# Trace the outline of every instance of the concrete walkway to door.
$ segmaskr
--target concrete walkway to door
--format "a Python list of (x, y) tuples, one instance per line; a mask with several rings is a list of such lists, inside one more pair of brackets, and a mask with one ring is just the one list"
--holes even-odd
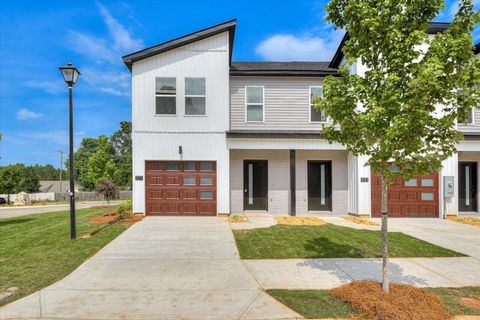
[(134, 225), (64, 279), (38, 292), (0, 308), (0, 319), (18, 318), (93, 319), (294, 319), (301, 317), (275, 300), (263, 291), (258, 283), (240, 259), (228, 223), (217, 217), (149, 217)]

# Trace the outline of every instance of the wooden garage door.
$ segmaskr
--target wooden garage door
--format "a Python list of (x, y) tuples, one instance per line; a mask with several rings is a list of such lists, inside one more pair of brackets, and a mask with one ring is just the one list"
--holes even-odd
[[(407, 181), (402, 178), (395, 179), (394, 184), (388, 187), (388, 213), (389, 217), (439, 217), (439, 181), (437, 173), (433, 173), (423, 176), (417, 176)], [(371, 191), (372, 209), (372, 216), (377, 217), (381, 217), (381, 180), (377, 174), (372, 175)]]
[(213, 161), (146, 161), (146, 215), (181, 215), (190, 216), (194, 215), (211, 216), (216, 215), (216, 163)]

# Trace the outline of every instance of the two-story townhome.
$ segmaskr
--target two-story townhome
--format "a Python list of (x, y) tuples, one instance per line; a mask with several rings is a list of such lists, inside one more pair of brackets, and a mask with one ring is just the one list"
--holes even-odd
[[(344, 62), (342, 47), (345, 37), (331, 61), (305, 62), (232, 62), (236, 20), (232, 20), (122, 57), (132, 73), (133, 201), (134, 211), (152, 215), (212, 215), (253, 211), (262, 211), (282, 215), (301, 215), (321, 213), (367, 215), (375, 216), (380, 213), (379, 180), (365, 165), (367, 158), (350, 155), (341, 144), (327, 142), (321, 135), (320, 130), (329, 120), (312, 106), (312, 98), (322, 94), (323, 79), (327, 76), (339, 76), (338, 69)], [(459, 153), (446, 161), (442, 172), (416, 177), (408, 181), (399, 180), (389, 191), (389, 213), (393, 217), (416, 216), (441, 217), (443, 213), (456, 214), (460, 211), (477, 211), (479, 207), (478, 166), (480, 159), (480, 111), (472, 109), (472, 115), (457, 127), (465, 133), (465, 138), (458, 147)], [(446, 23), (432, 23), (428, 32), (433, 35), (448, 28)], [(453, 177), (453, 193), (445, 192), (443, 185), (446, 176)], [(350, 65), (351, 71), (360, 74), (365, 71), (361, 64)]]

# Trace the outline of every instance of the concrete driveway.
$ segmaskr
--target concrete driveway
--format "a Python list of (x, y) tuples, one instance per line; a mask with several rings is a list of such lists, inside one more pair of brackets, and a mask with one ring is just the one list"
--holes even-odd
[(0, 308), (0, 319), (18, 318), (95, 319), (293, 319), (301, 317), (272, 298), (261, 289), (259, 284), (239, 258), (234, 239), (228, 224), (219, 218), (214, 217), (194, 218), (150, 217), (134, 225), (66, 278), (36, 293)]
[(389, 231), (399, 231), (412, 236), (426, 241), (476, 258), (480, 258), (480, 228), (478, 227), (446, 220), (435, 218), (395, 218), (389, 220)]
[[(21, 216), (33, 214), (50, 212), (59, 211), (64, 211), (69, 210), (69, 204), (67, 203), (65, 204), (37, 205), (33, 206), (4, 207), (0, 207), (0, 219), (4, 218), (8, 218)], [(76, 202), (76, 208), (79, 209), (88, 208), (95, 205), (102, 205), (108, 203), (101, 201), (82, 201), (80, 202)], [(120, 203), (122, 201), (110, 201), (111, 205), (115, 205)]]

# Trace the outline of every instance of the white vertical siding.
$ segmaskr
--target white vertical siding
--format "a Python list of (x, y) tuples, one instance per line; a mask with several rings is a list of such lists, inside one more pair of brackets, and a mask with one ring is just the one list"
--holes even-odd
[[(217, 162), (217, 212), (222, 213), (229, 213), (229, 155), (226, 143), (226, 132), (229, 127), (229, 112), (228, 108), (229, 98), (229, 64), (228, 33), (221, 34), (142, 60), (133, 64), (132, 73), (132, 102), (133, 176), (145, 176), (144, 166), (145, 160), (213, 160)], [(206, 116), (185, 116), (184, 82), (186, 77), (206, 77)], [(155, 77), (176, 77), (176, 104), (177, 114), (173, 116), (163, 116), (155, 115)], [(135, 212), (145, 212), (145, 181), (139, 181), (133, 180), (133, 204)], [(179, 145), (183, 147), (183, 155), (178, 154)]]
[(357, 166), (357, 157), (356, 157), (350, 153), (348, 155), (348, 192), (349, 190), (348, 197), (348, 213), (358, 213), (358, 184), (359, 182)]
[(348, 155), (346, 151), (325, 151), (303, 150), (297, 150), (296, 155), (296, 209), (298, 215), (303, 215), (308, 213), (308, 177), (307, 160), (332, 160), (332, 212), (339, 214), (347, 214), (348, 210)]
[[(443, 217), (444, 212), (447, 215), (458, 215), (458, 194), (459, 196), (458, 187), (458, 154), (454, 154), (453, 156), (443, 161), (443, 167), (440, 173), (439, 181), (440, 185), (440, 209), (439, 216)], [(454, 197), (446, 199), (444, 199), (443, 184), (444, 176), (454, 176)]]

